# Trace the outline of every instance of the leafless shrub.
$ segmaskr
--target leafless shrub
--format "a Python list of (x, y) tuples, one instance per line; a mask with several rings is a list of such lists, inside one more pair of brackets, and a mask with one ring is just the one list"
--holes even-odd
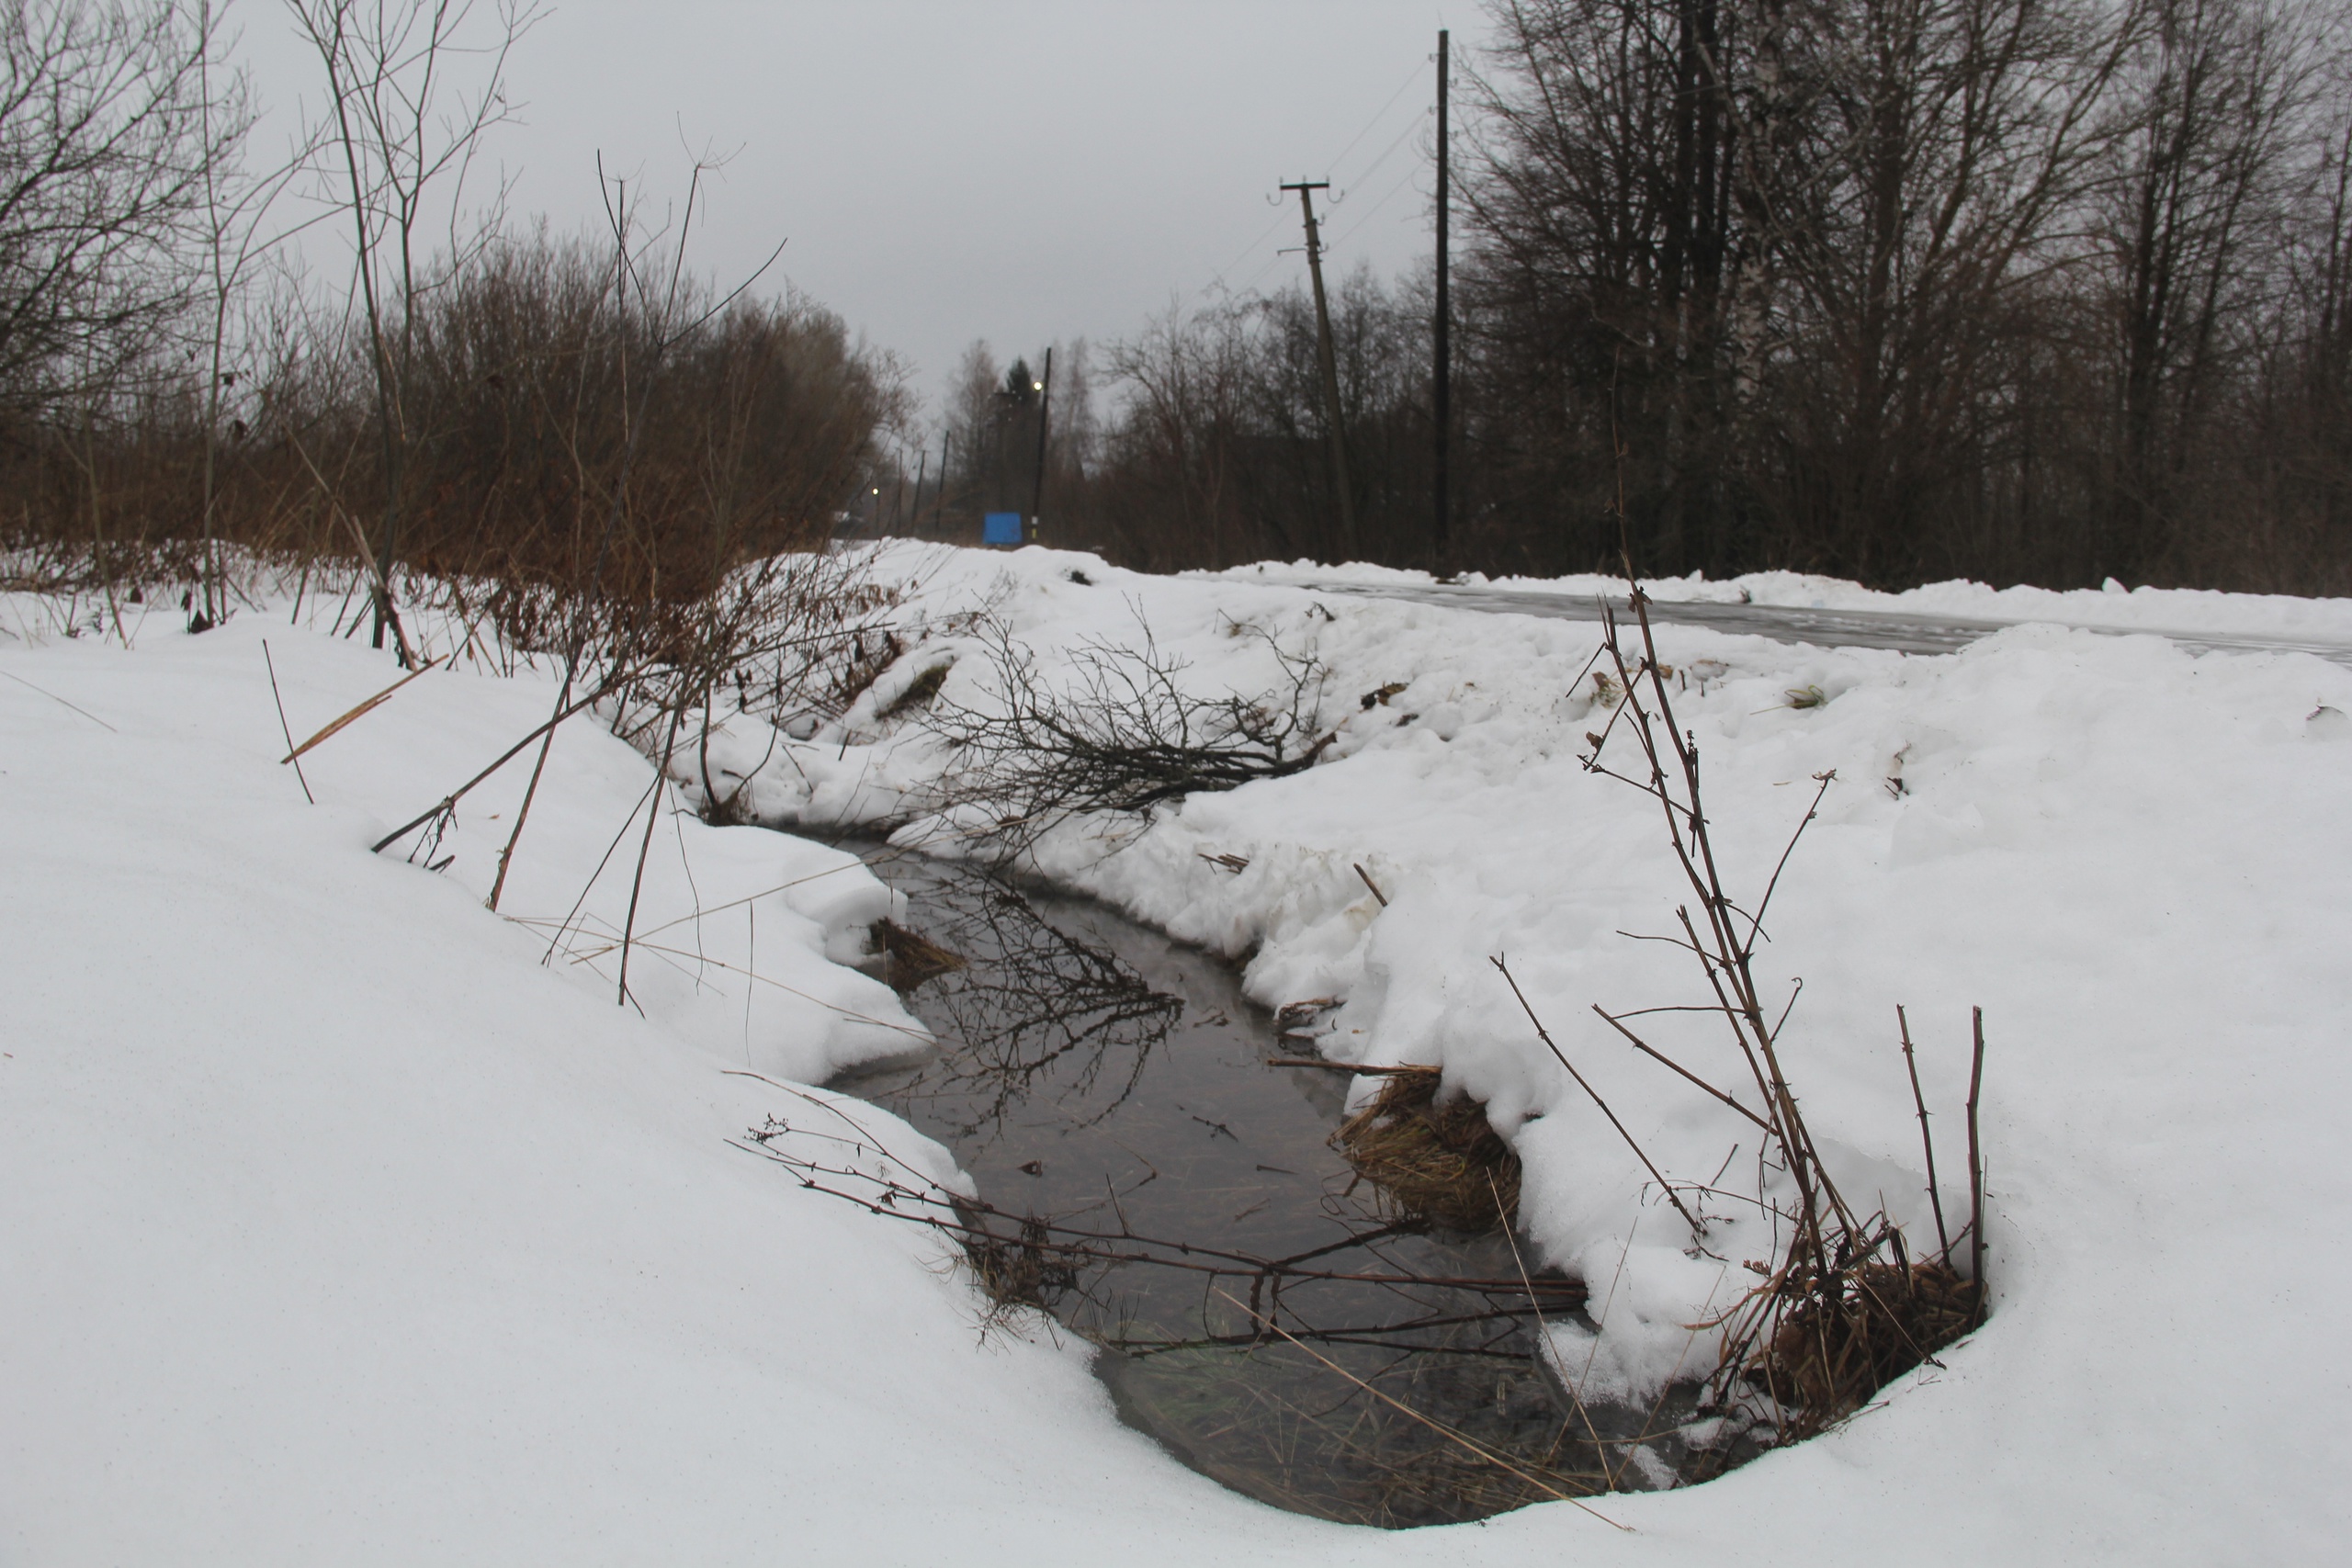
[(1286, 776), (1311, 766), (1332, 738), (1319, 730), (1324, 666), (1311, 655), (1293, 652), (1266, 637), (1283, 672), (1280, 684), (1256, 694), (1200, 695), (1182, 680), (1186, 661), (1159, 649), (1146, 625), (1139, 647), (1090, 641), (1071, 651), (1063, 678), (1046, 677), (1035, 652), (996, 626), (983, 634), (990, 673), (981, 703), (936, 700), (922, 723), (956, 752), (951, 797), (939, 803), (944, 808), (975, 807), (990, 815), (992, 840), (1006, 854), (1016, 852), (1054, 825), (1079, 816), (1138, 812), (1189, 795), (1228, 790), (1259, 779)]
[[(1385, 1265), (1353, 1269), (1329, 1267), (1332, 1254), (1341, 1249), (1326, 1245), (1289, 1258), (1275, 1258), (1136, 1232), (1114, 1209), (1106, 1219), (1017, 1214), (915, 1177), (900, 1163), (878, 1172), (853, 1159), (799, 1145), (792, 1135), (805, 1130), (773, 1115), (741, 1145), (786, 1168), (806, 1186), (879, 1215), (923, 1226), (954, 1239), (966, 1252), (986, 1259), (982, 1280), (1085, 1292), (1087, 1272), (1116, 1265), (1165, 1269), (1247, 1288), (1248, 1306), (1258, 1317), (1248, 1331), (1219, 1342), (1248, 1344), (1262, 1341), (1281, 1316), (1282, 1292), (1286, 1285), (1329, 1281), (1463, 1290), (1492, 1298), (1494, 1319), (1511, 1318), (1523, 1311), (1532, 1283), (1524, 1278), (1457, 1278), (1417, 1273)], [(1538, 1276), (1532, 1282), (1542, 1310), (1566, 1313), (1585, 1301), (1586, 1289), (1579, 1281)], [(1365, 1230), (1348, 1245), (1368, 1244), (1409, 1226), (1389, 1225)], [(1305, 1330), (1308, 1337), (1363, 1330)]]
[[(1724, 886), (1702, 800), (1696, 737), (1676, 724), (1666, 669), (1657, 656), (1644, 592), (1634, 583), (1630, 599), (1640, 644), (1629, 652), (1620, 624), (1605, 613), (1600, 657), (1623, 696), (1583, 761), (1587, 770), (1619, 780), (1657, 802), (1674, 858), (1693, 897), (1676, 911), (1679, 933), (1661, 938), (1691, 955), (1713, 1002), (1674, 1009), (1714, 1016), (1728, 1029), (1755, 1093), (1754, 1104), (1691, 1072), (1627, 1026), (1638, 1013), (1593, 1010), (1647, 1057), (1755, 1125), (1766, 1143), (1757, 1202), (1774, 1222), (1778, 1259), (1747, 1265), (1764, 1279), (1711, 1325), (1724, 1330), (1709, 1394), (1713, 1404), (1789, 1441), (1816, 1433), (1855, 1411), (1885, 1382), (1976, 1325), (1984, 1314), (1981, 1165), (1975, 1140), (1975, 1079), (1969, 1102), (1972, 1217), (1961, 1236), (1939, 1235), (1939, 1249), (1921, 1258), (1885, 1213), (1860, 1211), (1841, 1193), (1815, 1141), (1783, 1067), (1781, 1035), (1795, 997), (1771, 1017), (1752, 969), (1765, 916), (1795, 845), (1836, 775), (1817, 774), (1818, 791), (1751, 909), (1735, 901)], [(1691, 1230), (1694, 1246), (1706, 1245), (1702, 1182), (1676, 1182), (1658, 1169), (1518, 995), (1540, 1037), (1637, 1154)], [(1608, 759), (1611, 740), (1632, 745), (1634, 762), (1621, 769)], [(1782, 1172), (1793, 1193), (1777, 1192), (1761, 1173)], [(1934, 1156), (1921, 1104), (1932, 1193)], [(1961, 1240), (1970, 1243), (1965, 1274), (1956, 1252)], [(1981, 1077), (1983, 1037), (1978, 1013), (1976, 1070)]]
[(207, 178), (225, 173), (250, 121), (239, 82), (225, 73), (217, 92), (208, 74), (224, 47), (215, 13), (136, 0), (85, 5), (74, 0), (11, 0), (0, 8), (0, 413), (10, 423), (55, 421), (74, 404), (101, 406), (123, 392), (123, 375), (153, 350), (194, 297)]

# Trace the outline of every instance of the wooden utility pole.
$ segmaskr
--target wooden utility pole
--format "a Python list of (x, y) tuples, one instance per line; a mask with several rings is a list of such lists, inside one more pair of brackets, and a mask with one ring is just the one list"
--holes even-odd
[(1329, 181), (1285, 183), (1280, 189), (1298, 192), (1302, 205), (1306, 252), (1318, 328), (1318, 355), (1323, 387), (1330, 458), (1340, 528), (1339, 542), (1343, 559), (1353, 559), (1360, 553), (1347, 469), (1340, 390), (1332, 333), (1320, 264), (1321, 244), (1310, 197), (1314, 190), (1329, 190)]
[(1046, 348), (1042, 378), (1036, 389), (1040, 394), (1037, 445), (1033, 487), (1033, 502), (1031, 510), (1031, 539), (1035, 542), (1041, 528), (1042, 494), (1047, 461), (1047, 426), (1050, 406), (1052, 348)]
[(950, 462), (952, 451), (952, 429), (943, 432), (943, 449), (942, 476), (935, 499), (933, 525), (935, 534), (944, 527), (944, 512), (950, 475)]
[(1432, 411), (1434, 429), (1432, 570), (1442, 573), (1448, 569), (1450, 550), (1449, 482), (1451, 378), (1449, 284), (1449, 31), (1442, 29), (1438, 35), (1436, 104), (1435, 186), (1435, 277)]

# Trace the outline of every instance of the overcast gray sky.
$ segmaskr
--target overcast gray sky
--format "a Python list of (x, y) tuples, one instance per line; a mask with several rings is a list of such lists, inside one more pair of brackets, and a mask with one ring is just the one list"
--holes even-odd
[[(1221, 277), (1237, 289), (1272, 286), (1304, 271), (1296, 204), (1268, 205), (1280, 180), (1332, 177), (1340, 197), (1326, 229), (1334, 265), (1395, 272), (1425, 255), (1430, 241), (1428, 163), (1436, 29), (1453, 27), (1457, 61), (1484, 28), (1476, 0), (673, 0), (667, 5), (561, 0), (514, 54), (508, 73), (523, 122), (498, 130), (489, 151), (515, 177), (513, 208), (571, 229), (598, 212), (594, 162), (682, 193), (693, 147), (734, 152), (713, 191), (695, 255), (704, 270), (732, 280), (786, 238), (776, 273), (910, 362), (913, 388), (934, 406), (965, 344), (984, 335), (1005, 359), (1054, 339), (1117, 337)], [(321, 93), (277, 0), (241, 0), (243, 51), (264, 100), (280, 111)]]

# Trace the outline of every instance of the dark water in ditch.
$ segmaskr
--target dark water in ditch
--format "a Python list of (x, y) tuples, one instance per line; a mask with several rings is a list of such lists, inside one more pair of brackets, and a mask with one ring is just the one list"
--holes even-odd
[[(1001, 1286), (1103, 1348), (1095, 1364), (1124, 1417), (1197, 1472), (1272, 1505), (1340, 1520), (1393, 1527), (1474, 1518), (1554, 1497), (1665, 1484), (1688, 1461), (1674, 1426), (1690, 1416), (1687, 1391), (1664, 1408), (1575, 1410), (1533, 1359), (1537, 1313), (1583, 1321), (1577, 1283), (1525, 1270), (1510, 1235), (1462, 1235), (1400, 1217), (1330, 1145), (1354, 1077), (1346, 1072), (1269, 1064), (1317, 1055), (1242, 995), (1232, 967), (1084, 900), (1008, 885), (975, 871), (853, 844), (911, 902), (907, 927), (965, 965), (926, 976), (904, 938), (895, 979), (944, 1047), (928, 1060), (847, 1074), (831, 1086), (885, 1106), (953, 1149), (992, 1211), (976, 1221), (1005, 1243), (980, 1264)], [(1019, 1246), (1026, 1216), (1055, 1226), (1044, 1249)]]

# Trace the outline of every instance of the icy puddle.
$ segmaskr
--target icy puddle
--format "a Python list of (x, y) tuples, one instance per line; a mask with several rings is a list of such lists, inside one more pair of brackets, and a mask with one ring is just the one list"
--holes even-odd
[[(1269, 1504), (1339, 1520), (1393, 1527), (1476, 1518), (1552, 1497), (1668, 1484), (1688, 1459), (1672, 1429), (1690, 1414), (1687, 1391), (1660, 1409), (1575, 1409), (1534, 1361), (1537, 1313), (1583, 1321), (1577, 1282), (1525, 1274), (1510, 1236), (1454, 1235), (1403, 1221), (1330, 1145), (1352, 1077), (1341, 1071), (1268, 1065), (1316, 1054), (1244, 998), (1230, 966), (1081, 899), (1012, 888), (979, 873), (853, 844), (911, 904), (894, 976), (944, 1048), (928, 1061), (844, 1075), (831, 1086), (884, 1105), (952, 1148), (996, 1214), (977, 1217), (1000, 1240), (978, 1263), (1002, 1295), (1044, 1305), (1067, 1327), (1104, 1348), (1095, 1365), (1124, 1416), (1194, 1470)], [(1024, 1216), (1050, 1221), (1047, 1247), (1022, 1246)]]

